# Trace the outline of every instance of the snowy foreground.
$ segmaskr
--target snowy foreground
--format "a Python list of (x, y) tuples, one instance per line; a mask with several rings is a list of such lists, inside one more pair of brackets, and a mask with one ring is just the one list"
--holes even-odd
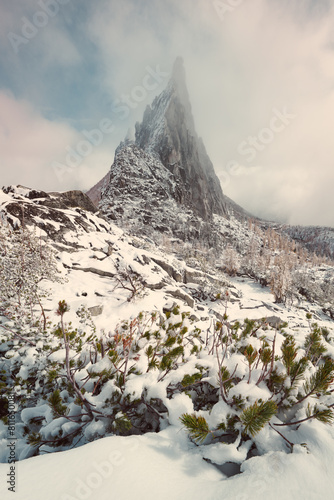
[[(182, 414), (195, 412), (192, 400), (184, 391), (167, 398), (167, 387), (180, 382), (196, 362), (209, 366), (207, 380), (214, 384), (218, 374), (212, 369), (215, 359), (204, 350), (195, 357), (185, 352), (186, 363), (165, 375), (163, 383), (157, 381), (158, 370), (146, 371), (145, 356), (137, 357), (142, 369), (140, 374), (128, 378), (127, 385), (135, 395), (149, 390), (153, 398), (160, 397), (168, 410), (161, 419), (159, 432), (127, 437), (115, 436), (104, 437), (107, 432), (99, 421), (92, 421), (86, 426), (80, 447), (62, 452), (47, 446), (40, 447), (40, 455), (34, 458), (22, 432), (23, 425), (33, 416), (45, 416), (43, 436), (48, 438), (61, 428), (68, 429), (61, 418), (52, 421), (45, 401), (19, 409), (21, 421), (17, 421), (18, 432), (15, 493), (8, 491), (7, 476), (9, 471), (6, 427), (0, 423), (0, 498), (22, 500), (122, 500), (135, 499), (156, 500), (218, 499), (231, 500), (315, 500), (334, 497), (334, 428), (312, 418), (297, 428), (283, 427), (285, 437), (295, 444), (291, 454), (285, 443), (275, 431), (266, 426), (256, 435), (256, 445), (261, 454), (247, 459), (251, 441), (230, 443), (208, 442), (198, 447), (190, 439), (180, 420)], [(216, 283), (216, 277), (189, 266), (182, 260), (143, 244), (138, 238), (130, 238), (113, 225), (111, 232), (104, 232), (96, 216), (90, 215), (88, 222), (95, 230), (66, 234), (67, 245), (73, 240), (73, 248), (58, 244), (58, 265), (66, 280), (51, 284), (51, 296), (45, 298), (45, 308), (51, 321), (56, 323), (60, 319), (54, 314), (59, 300), (66, 300), (70, 307), (67, 320), (76, 321), (76, 313), (82, 306), (95, 309), (94, 322), (98, 332), (113, 331), (121, 320), (135, 317), (142, 311), (161, 311), (176, 304), (194, 317), (195, 324), (200, 326), (203, 336), (214, 319), (225, 313), (224, 301), (201, 298), (200, 293), (208, 283)], [(309, 328), (306, 312), (321, 326), (331, 333), (322, 341), (329, 356), (334, 358), (333, 322), (317, 305), (302, 301), (289, 307), (275, 304), (271, 291), (243, 277), (228, 280), (223, 276), (217, 286), (230, 289), (227, 315), (232, 320), (275, 318), (288, 323), (287, 332), (293, 336), (301, 350)], [(256, 384), (260, 369), (254, 369), (254, 376), (247, 381), (247, 366), (241, 354), (235, 351), (227, 361), (231, 372), (238, 362), (238, 384), (231, 391), (244, 396), (250, 404), (261, 398), (267, 400), (270, 395), (265, 384)], [(117, 286), (117, 272), (130, 267), (143, 278), (145, 288), (130, 301), (128, 289)], [(220, 399), (211, 409), (199, 410), (213, 429), (230, 410)], [(20, 374), (23, 381), (39, 359), (36, 348), (25, 349)], [(98, 395), (91, 394), (91, 401), (103, 408), (103, 391)], [(65, 356), (61, 349), (53, 352), (54, 362)], [(240, 474), (231, 476), (230, 462), (236, 468), (240, 466)], [(262, 332), (271, 341), (275, 333), (272, 328)], [(282, 345), (283, 335), (277, 331), (277, 349)], [(260, 334), (250, 340), (257, 348), (260, 344)], [(7, 352), (8, 362), (14, 364), (17, 357)], [(304, 419), (305, 413), (302, 407), (296, 418)], [(72, 210), (62, 210), (69, 217), (73, 217)], [(281, 424), (275, 415), (273, 423)]]
[[(127, 500), (133, 498), (149, 500), (178, 499), (217, 499), (236, 500), (269, 499), (317, 500), (321, 498), (332, 498), (334, 485), (334, 428), (316, 421), (305, 422), (294, 435), (294, 439), (300, 443), (307, 442), (307, 448), (297, 445), (291, 455), (281, 451), (270, 451), (262, 456), (252, 458), (242, 463), (240, 474), (228, 478), (217, 467), (203, 459), (203, 453), (215, 460), (219, 454), (223, 462), (229, 447), (222, 443), (209, 447), (199, 447), (192, 444), (178, 419), (181, 414), (189, 410), (189, 398), (181, 394), (175, 401), (170, 416), (171, 425), (158, 433), (150, 433), (140, 436), (121, 437), (117, 436), (107, 437), (72, 450), (33, 457), (17, 463), (17, 487), (14, 495), (6, 489), (5, 480), (9, 464), (0, 464), (1, 499), (13, 498), (20, 500), (76, 500), (95, 498), (99, 500)], [(238, 308), (238, 316), (260, 317), (263, 313), (259, 304), (264, 303), (276, 307), (269, 292), (248, 280), (235, 279), (234, 283), (243, 294), (243, 309)], [(280, 317), (296, 316), (296, 310), (284, 311), (283, 306), (280, 310)], [(258, 440), (266, 441), (266, 428), (259, 433)], [(230, 456), (231, 461), (238, 462), (238, 456)], [(237, 314), (236, 306), (232, 306), (233, 314)]]
[(0, 465), (2, 499), (13, 498), (17, 500), (59, 500), (90, 499), (107, 500), (152, 499), (212, 500), (216, 499), (235, 500), (272, 499), (317, 500), (321, 498), (332, 498), (334, 483), (333, 473), (334, 467), (334, 432), (316, 423), (312, 423), (319, 428), (312, 429), (313, 441), (308, 436), (309, 454), (301, 447), (292, 454), (273, 452), (261, 457), (255, 457), (245, 462), (242, 467), (243, 473), (229, 478), (224, 477), (214, 466), (204, 462), (198, 449), (190, 443), (184, 432), (173, 426), (157, 434), (147, 434), (143, 436), (119, 437), (108, 437), (74, 450), (29, 459), (19, 463), (17, 467), (18, 472), (17, 491), (13, 496), (4, 486), (4, 477), (8, 469), (7, 465)]

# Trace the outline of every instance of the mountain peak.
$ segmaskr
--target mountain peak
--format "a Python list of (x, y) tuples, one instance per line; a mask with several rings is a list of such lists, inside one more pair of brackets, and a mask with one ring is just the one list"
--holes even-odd
[(101, 194), (100, 208), (106, 216), (115, 220), (138, 221), (164, 232), (178, 233), (186, 225), (186, 230), (182, 233), (189, 235), (199, 233), (199, 226), (213, 220), (213, 214), (227, 216), (226, 201), (219, 182), (202, 140), (197, 135), (186, 83), (186, 75), (182, 58), (178, 57), (175, 61), (169, 82), (164, 91), (154, 99), (152, 104), (146, 108), (142, 122), (135, 125), (135, 140), (124, 140), (116, 150), (114, 162)]
[(186, 87), (186, 74), (184, 66), (184, 61), (182, 57), (177, 57), (174, 63), (172, 71), (171, 80), (175, 85), (175, 86), (182, 87)]
[(173, 66), (172, 75), (175, 76), (181, 73), (184, 78), (185, 78), (184, 61), (184, 59), (180, 56), (178, 56), (175, 61)]
[(211, 161), (201, 140), (197, 135), (188, 92), (186, 84), (186, 76), (182, 57), (178, 57), (174, 64), (171, 78), (167, 87), (159, 96), (155, 98), (151, 106), (147, 107), (141, 124), (136, 123), (136, 145), (148, 153), (157, 157), (167, 169), (179, 179), (179, 183), (184, 185), (185, 189), (191, 193), (192, 208), (205, 219), (211, 219), (213, 212), (224, 216), (226, 212), (225, 203), (219, 180), (216, 175)]

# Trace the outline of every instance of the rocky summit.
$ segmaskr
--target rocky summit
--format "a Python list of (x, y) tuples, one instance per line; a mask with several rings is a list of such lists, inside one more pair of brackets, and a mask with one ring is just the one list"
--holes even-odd
[(99, 201), (99, 207), (104, 215), (117, 222), (125, 223), (142, 231), (149, 225), (154, 230), (175, 234), (182, 239), (200, 238), (204, 227), (211, 223), (214, 214), (226, 217), (228, 213), (227, 204), (213, 166), (202, 140), (197, 136), (186, 84), (185, 72), (182, 59), (178, 58), (175, 62), (171, 78), (165, 90), (155, 98), (151, 106), (147, 106), (142, 123), (136, 123), (134, 141), (127, 139), (116, 149), (114, 162), (108, 175), (87, 193), (95, 203)]
[(185, 72), (182, 61), (179, 57), (175, 62), (171, 79), (165, 91), (153, 101), (153, 105), (146, 108), (142, 124), (136, 124), (136, 144), (147, 152), (158, 157), (167, 170), (173, 174), (176, 183), (183, 196), (182, 202), (196, 211), (203, 219), (208, 219), (215, 213), (222, 215), (226, 213), (225, 201), (220, 184), (202, 140), (197, 135), (186, 85)]

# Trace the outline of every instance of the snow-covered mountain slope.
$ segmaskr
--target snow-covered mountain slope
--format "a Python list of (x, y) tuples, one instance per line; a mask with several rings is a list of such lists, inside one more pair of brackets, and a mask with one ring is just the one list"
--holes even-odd
[(179, 238), (184, 241), (203, 239), (204, 232), (207, 236), (207, 242), (213, 241), (212, 237), (214, 233), (211, 222), (206, 221), (187, 206), (188, 195), (172, 173), (164, 167), (160, 160), (152, 156), (134, 144), (130, 144), (124, 148), (120, 148), (116, 151), (114, 164), (110, 173), (109, 181), (104, 190), (99, 206), (100, 210), (107, 219), (115, 222), (122, 227), (128, 227), (133, 233), (150, 235), (163, 233), (167, 236)]
[(312, 226), (281, 226), (280, 230), (304, 246), (310, 251), (322, 255), (326, 256), (334, 260), (334, 228), (330, 227)]
[[(50, 326), (43, 334), (34, 327), (26, 332), (29, 346), (0, 327), (1, 341), (0, 358), (1, 370), (11, 375), (6, 381), (12, 385), (16, 400), (16, 436), (17, 498), (21, 500), (90, 498), (93, 494), (102, 500), (110, 498), (110, 491), (116, 498), (207, 498), (259, 498), (314, 499), (331, 494), (333, 483), (331, 471), (334, 463), (334, 429), (315, 419), (307, 420), (299, 426), (274, 427), (292, 421), (307, 418), (307, 400), (287, 409), (282, 408), (271, 420), (272, 428), (267, 425), (251, 439), (241, 439), (240, 420), (227, 443), (216, 428), (218, 424), (229, 421), (229, 415), (242, 416), (242, 411), (231, 401), (252, 405), (260, 401), (280, 400), (279, 391), (273, 396), (265, 379), (260, 380), (269, 367), (261, 361), (261, 350), (271, 347), (277, 375), (285, 373), (282, 347), (289, 335), (295, 340), (297, 360), (319, 354), (306, 345), (313, 321), (317, 323), (326, 355), (334, 360), (334, 323), (320, 305), (300, 298), (289, 305), (276, 303), (271, 292), (246, 276), (228, 277), (222, 272), (219, 257), (214, 265), (200, 249), (188, 247), (158, 246), (150, 238), (133, 236), (84, 207), (79, 194), (69, 205), (67, 194), (36, 193), (26, 188), (11, 187), (0, 194), (2, 219), (34, 228), (46, 243), (55, 247), (57, 263), (62, 280), (54, 282), (44, 280), (41, 284), (43, 306), (51, 324), (59, 324), (58, 303), (64, 299), (70, 308), (63, 319), (80, 333), (71, 340), (71, 354), (76, 363), (77, 384), (84, 384), (86, 399), (97, 412), (92, 420), (87, 419), (78, 403), (61, 381), (65, 379), (65, 348)], [(201, 445), (194, 445), (180, 419), (185, 413), (204, 417), (211, 433)], [(252, 240), (252, 231), (235, 219), (215, 221), (227, 238), (235, 238), (241, 247)], [(12, 498), (4, 479), (8, 470), (8, 427), (1, 421), (0, 434), (2, 498)], [(304, 375), (289, 396), (295, 404), (304, 385), (317, 371), (317, 358), (310, 358)], [(232, 383), (225, 403), (218, 380), (219, 366), (217, 359), (230, 372)], [(50, 396), (58, 383), (66, 416), (54, 416)], [(28, 427), (43, 438), (35, 447), (28, 444), (26, 431)], [(76, 431), (76, 441), (54, 447), (51, 439), (69, 436)], [(252, 371), (244, 352), (249, 345), (258, 352)], [(319, 401), (321, 409), (334, 404), (333, 395), (323, 393)], [(120, 359), (128, 359), (129, 372), (114, 358), (116, 348)], [(228, 337), (225, 350), (218, 333), (221, 327)], [(16, 326), (7, 318), (2, 318), (2, 325), (12, 330)], [(92, 319), (96, 338), (90, 342), (88, 335), (92, 330)], [(117, 378), (117, 369), (125, 374), (123, 382)], [(52, 453), (73, 446), (80, 446), (75, 450)], [(287, 378), (280, 391), (290, 389)], [(30, 457), (37, 448), (42, 456)], [(318, 399), (310, 397), (310, 409)], [(292, 454), (286, 439), (294, 445)], [(123, 340), (115, 347), (117, 337)], [(241, 474), (228, 477), (241, 469)]]

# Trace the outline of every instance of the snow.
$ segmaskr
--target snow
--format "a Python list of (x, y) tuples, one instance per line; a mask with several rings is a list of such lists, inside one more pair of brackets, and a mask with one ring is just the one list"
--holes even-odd
[[(321, 446), (313, 445), (311, 454), (302, 446), (296, 447), (293, 454), (271, 451), (264, 457), (254, 457), (241, 464), (242, 474), (228, 478), (212, 465), (204, 461), (198, 448), (190, 444), (183, 432), (174, 427), (170, 427), (160, 433), (126, 437), (115, 436), (102, 439), (73, 450), (27, 459), (17, 464), (18, 475), (15, 500), (77, 500), (95, 498), (102, 500), (110, 500), (111, 497), (120, 500), (128, 500), (134, 498), (149, 500), (215, 500), (221, 498), (228, 500), (258, 500), (262, 498), (273, 500), (319, 500), (319, 498), (332, 498), (334, 483), (332, 472), (334, 465), (334, 449), (333, 440), (326, 440), (322, 435)], [(238, 450), (232, 445), (221, 444), (206, 447), (205, 457), (218, 459), (224, 456), (240, 463), (247, 449)], [(5, 476), (8, 470), (8, 465), (0, 464), (2, 500), (14, 498), (5, 486)]]
[(22, 419), (24, 423), (29, 423), (30, 420), (41, 415), (46, 415), (51, 412), (50, 411), (50, 407), (49, 406), (45, 404), (37, 408), (27, 408), (22, 411), (21, 416)]
[(268, 400), (271, 394), (267, 387), (255, 386), (252, 384), (248, 384), (245, 379), (231, 389), (229, 394), (233, 397), (233, 395), (237, 395), (242, 394), (245, 398), (246, 396), (252, 405), (258, 399)]
[(239, 447), (240, 443), (240, 438), (239, 436), (235, 443), (230, 444), (220, 443), (209, 445), (202, 449), (202, 454), (203, 458), (208, 459), (219, 465), (222, 465), (229, 462), (239, 464), (243, 463), (245, 461), (251, 445), (251, 442), (245, 443)]
[(5, 191), (1, 190), (0, 191), (0, 204), (4, 206), (7, 202), (11, 202), (12, 200), (11, 196), (3, 192)]
[[(239, 446), (239, 438), (233, 443), (209, 443), (199, 447), (191, 442), (180, 421), (182, 413), (194, 413), (194, 404), (190, 392), (167, 397), (167, 386), (179, 384), (184, 376), (196, 373), (198, 366), (207, 369), (206, 380), (216, 384), (215, 359), (204, 350), (197, 357), (185, 352), (185, 362), (158, 383), (158, 370), (146, 373), (147, 359), (143, 357), (137, 361), (142, 374), (129, 376), (125, 393), (136, 399), (146, 390), (147, 400), (159, 398), (168, 410), (161, 418), (160, 432), (128, 437), (113, 436), (103, 437), (107, 432), (107, 422), (94, 420), (85, 427), (83, 445), (71, 450), (57, 452), (52, 448), (44, 447), (40, 456), (30, 458), (23, 440), (23, 425), (36, 417), (43, 417), (47, 423), (43, 428), (43, 437), (53, 437), (61, 430), (67, 436), (78, 426), (69, 419), (80, 414), (81, 408), (71, 402), (67, 418), (52, 419), (50, 406), (34, 400), (20, 414), (21, 421), (17, 428), (17, 457), (23, 460), (16, 463), (17, 477), (16, 500), (76, 500), (95, 498), (99, 500), (122, 499), (214, 500), (222, 498), (229, 500), (316, 500), (333, 497), (334, 441), (334, 428), (315, 421), (306, 422), (298, 429), (284, 428), (284, 436), (296, 444), (291, 454), (279, 435), (266, 425), (256, 437), (256, 447), (263, 455), (247, 458), (251, 439)], [(108, 339), (122, 321), (137, 317), (140, 312), (160, 311), (175, 304), (197, 318), (195, 324), (205, 333), (211, 326), (216, 314), (224, 315), (226, 309), (223, 301), (195, 300), (193, 309), (167, 292), (179, 292), (191, 296), (202, 289), (201, 280), (204, 273), (198, 270), (191, 283), (176, 282), (154, 259), (169, 265), (182, 276), (195, 274), (194, 268), (148, 243), (126, 235), (122, 230), (89, 214), (91, 225), (100, 229), (89, 232), (80, 229), (66, 236), (68, 242), (75, 242), (76, 250), (66, 248), (58, 254), (60, 267), (67, 280), (59, 283), (42, 283), (46, 290), (52, 286), (52, 299), (45, 298), (45, 307), (51, 322), (58, 323), (55, 311), (59, 300), (65, 300), (71, 306), (65, 321), (78, 324), (77, 311), (82, 307), (103, 306), (103, 314), (94, 317), (96, 332)], [(312, 312), (320, 326), (333, 330), (333, 323), (318, 305), (305, 302), (295, 305), (283, 306), (276, 304), (270, 290), (262, 287), (246, 277), (231, 278), (224, 281), (234, 294), (226, 310), (231, 321), (276, 316), (289, 323), (286, 332), (293, 334), (297, 345), (301, 347), (310, 328), (305, 318), (306, 312)], [(272, 396), (265, 384), (255, 385), (260, 372), (254, 369), (249, 385), (247, 381), (248, 368), (241, 353), (236, 352), (224, 362), (231, 374), (238, 364), (236, 375), (242, 380), (231, 389), (230, 395), (248, 397), (249, 404), (259, 399), (266, 401)], [(129, 265), (151, 286), (129, 302), (129, 291), (114, 287), (118, 284), (112, 274)], [(21, 355), (23, 360), (18, 376), (25, 380), (36, 363), (37, 354), (43, 346), (39, 340), (35, 349), (30, 347), (19, 353), (15, 348), (7, 352), (6, 357), (14, 368)], [(6, 427), (0, 421), (0, 483), (1, 499), (13, 498), (5, 483), (8, 472)], [(199, 410), (196, 414), (205, 416), (211, 430), (222, 422), (232, 409), (221, 399), (210, 411)], [(116, 391), (114, 380), (109, 380), (103, 385), (101, 393), (87, 396), (99, 409)], [(229, 462), (241, 465), (241, 474), (228, 478), (219, 468)], [(86, 370), (109, 370), (111, 362), (106, 356), (95, 364), (87, 365)], [(258, 337), (252, 337), (249, 341), (257, 350), (261, 345), (260, 337), (263, 333), (273, 342), (274, 330), (260, 331)], [(50, 362), (64, 361), (65, 351), (58, 348), (48, 358)], [(242, 229), (233, 219), (224, 226), (230, 225), (243, 242)], [(330, 340), (325, 343), (329, 355), (334, 356), (334, 343)], [(81, 334), (89, 332), (89, 323), (83, 320)], [(0, 192), (0, 203), (5, 203), (12, 198)], [(277, 332), (276, 345), (278, 350), (284, 338)], [(69, 209), (66, 213), (73, 222), (76, 214)], [(141, 339), (140, 349), (145, 349), (145, 342)], [(113, 253), (107, 256), (111, 245)]]
[(169, 424), (179, 427), (180, 423), (180, 417), (185, 413), (193, 413), (193, 404), (191, 398), (185, 394), (177, 394), (173, 396), (173, 398), (165, 401), (168, 409), (169, 417)]
[[(86, 427), (84, 432), (85, 436), (88, 440), (92, 440), (93, 438), (97, 436), (101, 436), (105, 435), (106, 431), (106, 426), (100, 421), (96, 422), (91, 423)], [(64, 429), (64, 425), (62, 428)]]

